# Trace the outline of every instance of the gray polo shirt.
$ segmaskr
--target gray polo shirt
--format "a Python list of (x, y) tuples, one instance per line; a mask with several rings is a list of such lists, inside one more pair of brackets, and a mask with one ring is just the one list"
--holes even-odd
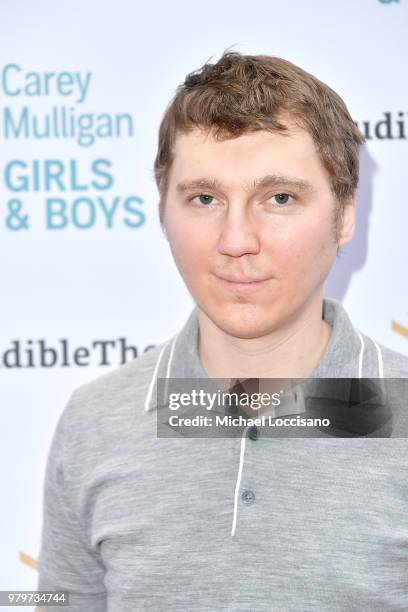
[[(38, 589), (69, 590), (71, 612), (200, 611), (358, 612), (362, 611), (394, 612), (408, 610), (408, 475), (407, 440), (401, 437), (309, 438), (234, 437), (222, 438), (156, 437), (157, 378), (207, 378), (197, 354), (198, 322), (195, 308), (177, 336), (73, 392), (56, 426), (46, 470)], [(408, 358), (378, 344), (354, 328), (343, 306), (338, 301), (325, 299), (322, 316), (334, 328), (327, 348), (310, 378), (388, 377), (408, 378)], [(405, 409), (408, 393), (406, 384), (401, 404)]]

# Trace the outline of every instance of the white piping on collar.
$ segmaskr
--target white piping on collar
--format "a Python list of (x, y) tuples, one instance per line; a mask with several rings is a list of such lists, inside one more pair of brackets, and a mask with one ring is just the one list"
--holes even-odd
[[(365, 345), (363, 337), (359, 330), (355, 329), (355, 330), (359, 337), (361, 345), (359, 357), (358, 378), (362, 378), (362, 372), (363, 356)], [(371, 339), (374, 344), (376, 348), (379, 374), (379, 378), (384, 378), (383, 362), (382, 353), (380, 348), (378, 344), (372, 339)]]
[[(168, 362), (166, 372), (166, 383), (170, 376), (170, 371), (174, 353), (175, 344), (179, 334), (179, 332), (173, 339), (168, 341), (162, 348), (159, 354), (149, 386), (148, 392), (145, 401), (144, 410), (149, 411), (151, 406), (150, 405), (151, 398), (153, 391), (154, 385), (156, 381), (159, 368), (163, 355), (168, 345), (172, 342), (172, 345)], [(166, 385), (166, 391), (167, 389), (167, 383)]]
[(245, 446), (246, 434), (248, 427), (246, 427), (242, 436), (241, 441), (240, 454), (238, 474), (235, 488), (234, 499), (233, 521), (232, 522), (231, 536), (233, 536), (235, 532), (237, 518), (238, 498), (239, 490), (244, 461)]

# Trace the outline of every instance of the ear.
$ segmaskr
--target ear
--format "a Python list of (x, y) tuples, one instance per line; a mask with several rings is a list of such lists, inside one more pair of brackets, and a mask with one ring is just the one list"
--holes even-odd
[(356, 218), (356, 193), (355, 190), (349, 198), (344, 204), (339, 222), (338, 235), (338, 247), (342, 246), (346, 244), (352, 240), (354, 234)]

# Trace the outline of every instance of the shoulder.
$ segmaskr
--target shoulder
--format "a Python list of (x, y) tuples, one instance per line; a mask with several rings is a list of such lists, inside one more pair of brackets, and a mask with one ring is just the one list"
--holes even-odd
[(62, 411), (57, 427), (58, 435), (63, 441), (67, 462), (77, 464), (87, 460), (94, 454), (95, 460), (103, 454), (117, 452), (123, 447), (133, 444), (136, 439), (142, 439), (153, 434), (155, 423), (150, 413), (146, 413), (144, 407), (146, 398), (156, 365), (162, 350), (168, 344), (167, 340), (131, 361), (74, 389)]
[(381, 344), (377, 343), (381, 351), (383, 361), (384, 375), (385, 378), (408, 378), (408, 356), (387, 347)]
[(157, 362), (162, 351), (168, 343), (168, 339), (166, 341), (147, 351), (133, 360), (114, 369), (74, 389), (71, 396), (71, 404), (86, 406), (98, 410), (99, 407), (113, 404), (116, 406), (121, 403), (130, 400), (137, 400), (144, 395), (148, 388)]
[(384, 378), (408, 378), (408, 356), (392, 349), (377, 341), (372, 337), (360, 332), (365, 344), (364, 353), (364, 360), (367, 364), (365, 371), (371, 372), (375, 372), (374, 377), (379, 376), (379, 371), (380, 363), (382, 363), (383, 375)]

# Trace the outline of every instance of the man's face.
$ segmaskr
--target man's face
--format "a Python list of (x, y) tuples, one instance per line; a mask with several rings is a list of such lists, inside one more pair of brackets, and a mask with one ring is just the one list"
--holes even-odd
[[(255, 338), (268, 334), (291, 320), (308, 301), (319, 292), (336, 256), (337, 245), (348, 241), (352, 235), (354, 215), (354, 200), (343, 217), (345, 226), (340, 232), (340, 240), (336, 243), (333, 221), (337, 205), (330, 190), (329, 177), (317, 154), (312, 138), (306, 131), (292, 126), (288, 135), (261, 131), (218, 142), (209, 134), (197, 129), (187, 134), (179, 134), (176, 141), (174, 161), (170, 170), (163, 222), (176, 265), (198, 307), (219, 327), (227, 333), (240, 338)], [(244, 281), (263, 279), (262, 283), (233, 284), (230, 279)]]

